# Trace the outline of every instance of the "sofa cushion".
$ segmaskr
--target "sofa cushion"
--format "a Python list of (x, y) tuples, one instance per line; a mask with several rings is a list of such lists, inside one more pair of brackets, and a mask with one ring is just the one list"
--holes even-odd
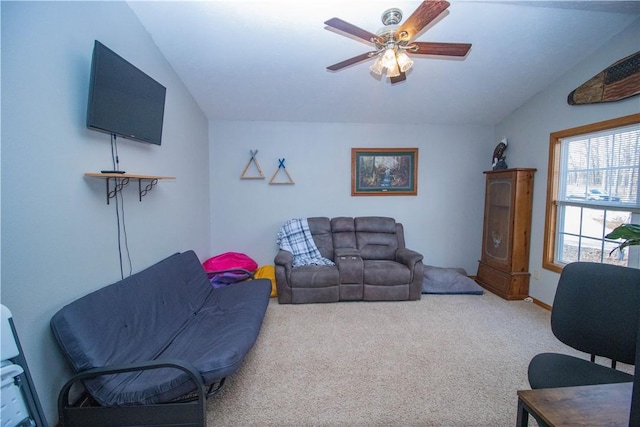
[(396, 224), (394, 218), (380, 217), (357, 217), (354, 221), (355, 225), (357, 245), (363, 260), (394, 260), (396, 251), (398, 248), (398, 239), (396, 235)]
[(364, 283), (370, 285), (387, 285), (391, 286), (411, 283), (411, 270), (405, 265), (393, 261), (385, 260), (364, 260)]
[(329, 218), (323, 217), (312, 217), (307, 219), (310, 231), (316, 245), (322, 256), (333, 261), (334, 259), (334, 248), (331, 227)]
[(245, 355), (252, 347), (258, 335), (268, 304), (271, 285), (268, 279), (258, 279), (234, 284), (214, 291), (198, 315), (192, 318), (190, 323), (166, 348), (158, 358), (163, 358), (187, 360), (202, 374), (205, 384), (210, 384), (230, 375), (238, 369)]
[[(271, 289), (266, 279), (233, 284), (227, 287), (215, 290), (197, 315), (192, 317), (187, 325), (156, 356), (153, 360), (180, 360), (187, 361), (201, 373), (205, 384), (212, 384), (230, 375), (238, 369), (245, 355), (252, 347), (258, 335), (268, 302), (266, 295)], [(91, 380), (85, 380), (85, 385), (93, 397), (102, 405), (111, 406), (142, 403), (147, 404), (165, 402), (182, 396), (193, 390), (193, 384), (181, 370), (168, 368), (151, 370), (99, 377)]]
[(333, 286), (337, 286), (339, 282), (339, 274), (337, 266), (328, 266), (310, 265), (308, 266), (303, 266), (292, 269), (290, 277), (290, 286), (293, 288), (315, 288)]

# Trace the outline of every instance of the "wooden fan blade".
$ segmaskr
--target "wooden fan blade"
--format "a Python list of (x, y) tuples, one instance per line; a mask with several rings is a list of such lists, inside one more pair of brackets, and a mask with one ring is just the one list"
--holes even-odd
[(324, 24), (328, 26), (362, 39), (372, 44), (372, 39), (378, 39), (378, 36), (368, 31), (362, 29), (354, 25), (335, 17), (324, 22)]
[(423, 1), (420, 5), (406, 21), (400, 26), (396, 32), (396, 36), (398, 40), (409, 41), (416, 37), (418, 33), (444, 11), (449, 7), (450, 3), (446, 1), (435, 0), (437, 1)]
[(357, 56), (329, 66), (327, 69), (331, 71), (337, 71), (348, 66), (358, 63), (371, 58), (376, 52), (372, 51), (373, 52), (368, 52)]
[(418, 50), (408, 49), (409, 53), (417, 54), (432, 55), (453, 56), (462, 57), (466, 56), (472, 45), (467, 43), (449, 43), (427, 42), (412, 42), (410, 46), (416, 46)]
[(405, 80), (406, 80), (406, 73), (404, 72), (400, 72), (400, 75), (396, 77), (391, 77), (390, 79), (390, 83), (393, 84), (401, 82)]

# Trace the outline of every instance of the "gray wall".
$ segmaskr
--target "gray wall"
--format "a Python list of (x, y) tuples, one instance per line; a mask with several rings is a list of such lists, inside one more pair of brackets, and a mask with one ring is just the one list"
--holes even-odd
[[(277, 250), (275, 239), (280, 226), (289, 218), (319, 216), (348, 216), (377, 215), (393, 217), (404, 224), (407, 246), (422, 253), (427, 265), (463, 267), (475, 275), (481, 244), (484, 179), (482, 171), (491, 168), (491, 154), (494, 146), (492, 126), (448, 126), (426, 125), (400, 126), (396, 125), (250, 122), (224, 122), (210, 124), (212, 254), (237, 250), (251, 256), (261, 265), (272, 264)], [(351, 147), (419, 147), (418, 196), (351, 196)], [(257, 159), (265, 176), (265, 180), (244, 180), (239, 177), (253, 150), (258, 149)], [(285, 165), (295, 185), (269, 185), (269, 180), (277, 169), (279, 158), (285, 158)], [(286, 177), (280, 171), (279, 180)]]
[(640, 45), (640, 20), (636, 20), (627, 29), (598, 49), (595, 53), (572, 69), (550, 86), (524, 104), (496, 126), (496, 136), (507, 135), (513, 147), (517, 145), (518, 149), (510, 146), (507, 152), (509, 165), (519, 165), (537, 168), (534, 186), (534, 197), (530, 265), (530, 272), (538, 270), (541, 278), (537, 280), (532, 277), (530, 288), (530, 295), (548, 304), (552, 304), (559, 276), (557, 273), (542, 269), (542, 251), (543, 245), (546, 202), (546, 187), (548, 168), (549, 134), (561, 130), (640, 112), (640, 97), (636, 96), (618, 102), (576, 106), (568, 105), (566, 100), (569, 93), (611, 64), (637, 51)]
[(83, 173), (111, 169), (109, 136), (86, 129), (85, 122), (91, 55), (94, 39), (99, 40), (167, 87), (167, 94), (163, 141), (160, 147), (119, 139), (121, 168), (132, 173), (175, 176), (178, 180), (159, 183), (140, 203), (137, 197), (137, 184), (132, 183), (124, 191), (126, 226), (134, 273), (174, 252), (190, 249), (205, 257), (209, 249), (208, 124), (203, 114), (125, 2), (2, 2), (2, 219), (1, 300), (12, 312), (48, 420), (54, 421), (57, 392), (69, 374), (49, 330), (48, 320), (64, 304), (120, 278), (117, 247), (115, 204), (105, 204), (105, 181), (83, 177)]

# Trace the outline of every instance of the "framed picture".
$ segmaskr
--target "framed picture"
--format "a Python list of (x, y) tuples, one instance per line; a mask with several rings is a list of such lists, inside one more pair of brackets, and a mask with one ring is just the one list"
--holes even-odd
[(351, 196), (380, 196), (403, 195), (417, 195), (418, 148), (379, 148), (375, 149), (361, 148), (352, 148), (351, 153), (352, 161)]

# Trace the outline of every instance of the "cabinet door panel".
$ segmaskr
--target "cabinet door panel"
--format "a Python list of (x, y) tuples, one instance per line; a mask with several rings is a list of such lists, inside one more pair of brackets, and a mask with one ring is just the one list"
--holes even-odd
[(511, 178), (494, 178), (487, 181), (485, 208), (484, 253), (484, 259), (487, 263), (507, 269), (509, 269), (511, 262), (511, 236), (512, 232), (511, 228), (513, 223), (512, 216), (512, 201), (513, 183)]
[(486, 287), (490, 287), (492, 291), (502, 296), (507, 295), (509, 291), (511, 282), (511, 275), (492, 268), (480, 262), (477, 275), (478, 282)]

